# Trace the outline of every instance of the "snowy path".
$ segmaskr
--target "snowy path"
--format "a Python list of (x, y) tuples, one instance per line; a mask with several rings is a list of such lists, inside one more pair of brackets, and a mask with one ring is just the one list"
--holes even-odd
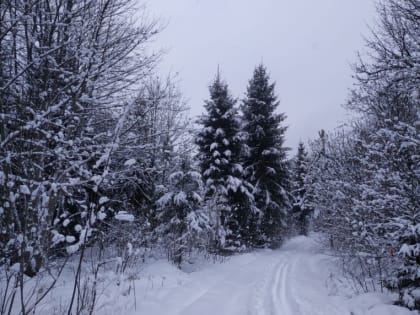
[(285, 245), (282, 249), (274, 251), (263, 251), (256, 253), (235, 256), (227, 262), (193, 274), (187, 283), (171, 290), (160, 290), (154, 298), (148, 297), (142, 304), (142, 309), (136, 314), (185, 315), (209, 314), (228, 315), (298, 315), (313, 314), (343, 315), (350, 314), (350, 311), (340, 306), (329, 294), (325, 280), (329, 277), (327, 272), (319, 268), (323, 263), (325, 256), (316, 253), (317, 245), (311, 240), (304, 238), (296, 238)]
[[(325, 256), (316, 253), (316, 248), (315, 244), (308, 243), (307, 239), (301, 238), (292, 240), (284, 246), (282, 250), (272, 253), (271, 259), (276, 262), (266, 275), (262, 289), (257, 289), (258, 294), (254, 297), (254, 309), (250, 308), (248, 313), (254, 315), (302, 315), (309, 314), (320, 315), (324, 314), (333, 315), (339, 315), (350, 314), (349, 310), (338, 306), (337, 302), (329, 294), (327, 285), (324, 279), (328, 279), (328, 274), (325, 274)], [(324, 268), (319, 267), (324, 263)]]
[(331, 257), (320, 253), (319, 246), (312, 238), (298, 237), (286, 243), (281, 249), (273, 251), (268, 250), (234, 256), (224, 263), (207, 265), (200, 271), (186, 274), (164, 263), (151, 265), (151, 269), (143, 271), (149, 275), (137, 284), (136, 309), (133, 308), (132, 298), (114, 300), (113, 307), (104, 307), (99, 314), (184, 315), (348, 315), (411, 314), (407, 311), (393, 306), (383, 304), (384, 300), (376, 295), (357, 297), (352, 300), (339, 295), (337, 284), (344, 284), (337, 276), (336, 264)]

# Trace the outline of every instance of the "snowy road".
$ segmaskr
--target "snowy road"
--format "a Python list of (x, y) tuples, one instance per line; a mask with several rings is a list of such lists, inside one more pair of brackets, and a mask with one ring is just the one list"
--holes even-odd
[(337, 276), (339, 273), (335, 263), (331, 257), (320, 253), (319, 246), (312, 238), (298, 237), (286, 243), (281, 249), (273, 251), (268, 250), (234, 256), (224, 263), (207, 265), (200, 271), (186, 274), (165, 263), (151, 265), (151, 269), (143, 271), (149, 275), (137, 283), (136, 309), (128, 296), (125, 302), (120, 298), (111, 308), (105, 306), (101, 314), (187, 315), (324, 315), (411, 314), (407, 311), (393, 306), (383, 304), (383, 297), (379, 298), (375, 295), (351, 300), (339, 294), (340, 285), (346, 286)]
[(307, 314), (322, 315), (326, 314), (337, 315), (351, 314), (349, 310), (339, 306), (330, 294), (326, 281), (329, 275), (325, 267), (326, 257), (317, 253), (319, 247), (313, 241), (305, 238), (296, 238), (287, 243), (281, 250), (273, 251), (263, 251), (256, 253), (235, 256), (227, 262), (193, 275), (189, 282), (179, 288), (166, 292), (160, 296), (162, 303), (156, 303), (152, 300), (143, 302), (145, 308), (140, 314), (196, 315), (200, 314), (237, 315), (303, 315)]

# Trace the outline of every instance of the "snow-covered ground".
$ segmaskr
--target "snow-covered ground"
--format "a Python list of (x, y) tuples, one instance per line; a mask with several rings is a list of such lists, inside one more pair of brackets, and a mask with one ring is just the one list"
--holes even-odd
[[(336, 259), (320, 251), (320, 245), (314, 238), (295, 237), (278, 250), (263, 250), (234, 256), (221, 263), (207, 263), (199, 265), (199, 270), (191, 272), (181, 271), (165, 261), (156, 261), (145, 266), (142, 271), (130, 280), (119, 281), (115, 276), (113, 281), (111, 274), (100, 276), (104, 279), (95, 314), (190, 315), (339, 315), (402, 315), (417, 314), (406, 309), (391, 305), (391, 296), (377, 293), (372, 293), (356, 296), (345, 279), (341, 274)], [(59, 302), (62, 292), (59, 287), (45, 303), (50, 305)], [(62, 290), (70, 284), (60, 283)]]

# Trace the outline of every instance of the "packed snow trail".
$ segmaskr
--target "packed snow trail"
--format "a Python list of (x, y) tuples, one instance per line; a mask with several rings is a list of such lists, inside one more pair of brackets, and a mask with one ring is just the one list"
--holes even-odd
[(383, 298), (374, 295), (354, 300), (338, 295), (339, 285), (345, 285), (338, 277), (337, 262), (331, 257), (321, 253), (319, 244), (311, 238), (298, 237), (289, 241), (281, 248), (275, 251), (265, 250), (233, 256), (223, 263), (204, 266), (202, 270), (188, 274), (180, 271), (163, 262), (151, 265), (149, 270), (144, 270), (143, 280), (137, 284), (136, 306), (133, 310), (132, 298), (119, 296), (99, 310), (98, 314), (183, 315), (352, 315), (370, 315), (411, 314), (407, 310), (384, 304)]
[(193, 281), (175, 290), (171, 290), (161, 297), (161, 304), (144, 301), (144, 309), (137, 314), (184, 315), (210, 314), (227, 315), (304, 315), (308, 314), (331, 315), (341, 315), (350, 314), (349, 310), (339, 306), (329, 294), (325, 281), (329, 276), (319, 269), (326, 257), (318, 253), (318, 245), (311, 239), (300, 237), (290, 241), (280, 249), (275, 251), (264, 251), (232, 257), (228, 262), (216, 266), (210, 270), (201, 271), (194, 275), (202, 279), (197, 282)]

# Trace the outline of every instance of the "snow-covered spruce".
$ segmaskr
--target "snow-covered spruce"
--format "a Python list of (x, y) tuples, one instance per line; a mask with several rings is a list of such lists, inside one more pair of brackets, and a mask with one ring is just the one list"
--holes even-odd
[(176, 171), (169, 175), (169, 181), (165, 192), (161, 198), (157, 200), (159, 223), (158, 232), (164, 240), (163, 242), (167, 248), (169, 257), (178, 267), (182, 263), (186, 254), (191, 252), (194, 248), (204, 249), (208, 242), (207, 236), (210, 229), (210, 224), (208, 216), (203, 210), (201, 206), (202, 199), (201, 195), (202, 189), (202, 183), (200, 173), (194, 170), (191, 164), (190, 157), (184, 156), (178, 159)]
[(253, 188), (244, 178), (243, 166), (241, 161), (243, 149), (243, 136), (240, 129), (240, 122), (237, 109), (235, 105), (236, 101), (229, 93), (227, 84), (222, 81), (219, 72), (209, 89), (211, 98), (205, 103), (206, 114), (199, 119), (200, 129), (197, 134), (196, 142), (199, 150), (198, 157), (205, 187), (205, 203), (211, 214), (215, 223), (215, 245), (221, 249), (232, 249), (239, 248), (249, 242), (248, 237), (249, 218), (255, 213), (253, 193)]
[(291, 177), (291, 194), (293, 199), (292, 218), (292, 223), (296, 224), (298, 232), (303, 235), (307, 235), (310, 216), (313, 212), (313, 199), (311, 191), (307, 188), (309, 179), (308, 158), (306, 150), (303, 142), (300, 142), (298, 148), (297, 154), (292, 162), (293, 167)]
[(252, 229), (253, 242), (257, 244), (266, 243), (277, 243), (281, 238), (281, 232), (285, 229), (287, 213), (290, 207), (289, 194), (289, 173), (286, 153), (288, 149), (284, 147), (284, 138), (287, 127), (281, 125), (286, 117), (284, 113), (276, 113), (279, 103), (275, 94), (275, 84), (271, 83), (266, 69), (263, 65), (259, 65), (255, 69), (252, 77), (248, 84), (246, 96), (241, 107), (243, 114), (243, 128), (246, 141), (247, 154), (244, 159), (245, 177), (254, 187), (254, 194), (256, 205), (259, 211), (249, 225)]

